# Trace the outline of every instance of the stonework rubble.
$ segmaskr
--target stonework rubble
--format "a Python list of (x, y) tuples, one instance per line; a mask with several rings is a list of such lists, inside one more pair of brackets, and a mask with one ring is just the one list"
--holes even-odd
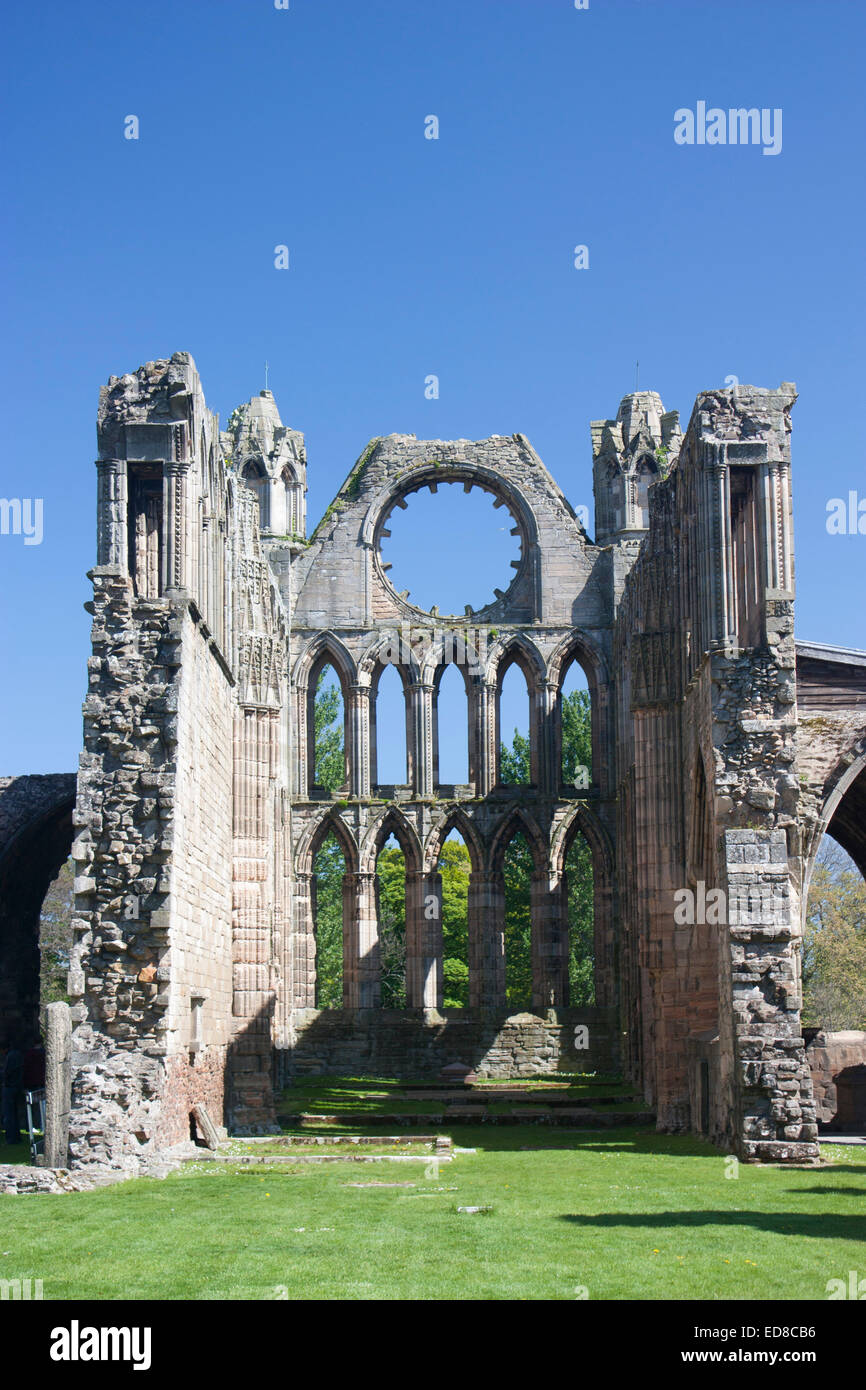
[[(820, 835), (828, 830), (866, 867), (866, 655), (795, 643), (790, 438), (794, 386), (702, 391), (685, 432), (654, 391), (627, 395), (614, 420), (592, 422), (596, 541), (523, 435), (440, 442), (396, 434), (370, 441), (311, 537), (306, 536), (306, 454), (302, 434), (283, 426), (270, 391), (241, 406), (220, 433), (189, 354), (180, 353), (108, 382), (99, 399), (97, 564), (92, 572), (92, 650), (74, 814), (75, 938), (69, 980), (73, 1022), (69, 1157), (75, 1171), (140, 1172), (192, 1138), (198, 1108), (239, 1135), (275, 1129), (274, 1088), (317, 1070), (434, 1076), (457, 1060), (484, 1076), (530, 1076), (561, 1070), (626, 1071), (667, 1130), (696, 1130), (750, 1161), (815, 1161), (816, 1108), (800, 1025), (800, 921)], [(392, 513), (417, 491), (456, 483), (490, 492), (521, 544), (512, 579), (486, 606), (454, 615), (422, 610), (393, 585), (381, 549)], [(532, 852), (532, 1012), (510, 1014), (505, 995), (503, 854), (518, 831)], [(314, 858), (329, 834), (345, 855), (343, 1008), (317, 1008)], [(469, 1008), (443, 1008), (440, 852), (455, 828), (469, 849)], [(376, 855), (394, 834), (406, 859), (406, 1009), (382, 1009)], [(593, 858), (595, 1008), (569, 1004), (566, 855), (580, 833)], [(315, 782), (313, 705), (319, 676), (327, 665), (337, 673), (345, 711), (345, 781), (333, 795)], [(530, 786), (500, 781), (498, 705), (503, 676), (516, 663), (530, 692)], [(593, 764), (583, 784), (562, 784), (562, 684), (573, 660), (584, 669), (592, 701)], [(406, 696), (407, 764), (404, 783), (386, 787), (377, 776), (376, 698), (382, 671), (395, 664)], [(438, 685), (452, 663), (466, 683), (469, 769), (465, 786), (438, 780)], [(684, 890), (702, 903), (715, 890), (726, 904), (721, 916), (679, 920), (676, 904)]]

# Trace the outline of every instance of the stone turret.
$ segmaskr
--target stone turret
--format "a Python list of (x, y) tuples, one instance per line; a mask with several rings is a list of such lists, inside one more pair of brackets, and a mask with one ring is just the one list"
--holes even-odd
[(273, 394), (263, 389), (258, 395), (237, 408), (229, 418), (227, 430), (220, 436), (229, 467), (243, 483), (258, 495), (260, 509), (260, 527), (264, 537), (305, 536), (306, 520), (306, 454), (303, 434), (283, 425)]
[(682, 438), (677, 411), (665, 412), (661, 397), (655, 391), (636, 391), (622, 398), (615, 420), (600, 420), (591, 422), (596, 528), (596, 542), (601, 545), (640, 540), (647, 530), (649, 511), (648, 495), (650, 487), (670, 470), (678, 455)]

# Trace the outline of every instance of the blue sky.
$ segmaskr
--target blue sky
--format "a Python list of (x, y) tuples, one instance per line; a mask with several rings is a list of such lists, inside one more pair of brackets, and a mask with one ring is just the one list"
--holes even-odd
[[(592, 0), (586, 12), (566, 0), (295, 0), (282, 12), (269, 0), (184, 0), (146, 5), (47, 2), (6, 8), (5, 35), (3, 268), (7, 328), (3, 338), (4, 436), (0, 496), (44, 498), (43, 544), (0, 535), (3, 653), (1, 774), (76, 767), (88, 653), (87, 570), (94, 560), (94, 419), (100, 383), (151, 358), (191, 350), (220, 417), (261, 388), (265, 359), (284, 421), (307, 433), (312, 525), (371, 436), (397, 431), (442, 438), (525, 432), (573, 503), (591, 505), (589, 419), (612, 415), (636, 376), (687, 418), (696, 393), (731, 376), (765, 386), (797, 381), (794, 440), (799, 636), (866, 648), (862, 576), (866, 537), (826, 534), (827, 499), (866, 489), (858, 411), (863, 392), (863, 266), (864, 7), (858, 3), (711, 3)], [(755, 148), (675, 145), (674, 110), (699, 102), (783, 109), (783, 152), (772, 158)], [(467, 584), (486, 583), (500, 538), (443, 554), (441, 535), (430, 564), (467, 565)], [(275, 245), (290, 246), (290, 270), (274, 270)], [(589, 246), (589, 270), (573, 269), (575, 244)], [(123, 139), (126, 115), (139, 116), (140, 139)], [(439, 141), (424, 139), (424, 117), (439, 117)], [(428, 374), (440, 379), (439, 399), (424, 399)]]

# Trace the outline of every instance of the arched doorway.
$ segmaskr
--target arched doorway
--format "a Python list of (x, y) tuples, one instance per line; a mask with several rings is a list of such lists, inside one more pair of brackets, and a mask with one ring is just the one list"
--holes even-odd
[(40, 915), (48, 889), (69, 857), (73, 836), (72, 815), (75, 797), (75, 775), (23, 776), (0, 783), (0, 1016), (3, 1033), (16, 1035), (24, 1042), (38, 1031), (40, 1003)]

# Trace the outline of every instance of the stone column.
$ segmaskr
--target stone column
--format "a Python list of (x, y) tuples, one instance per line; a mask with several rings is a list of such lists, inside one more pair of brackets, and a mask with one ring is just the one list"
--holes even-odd
[(314, 874), (296, 874), (294, 882), (294, 918), (292, 947), (293, 1007), (300, 1009), (314, 1008), (316, 1003), (316, 943), (314, 925), (316, 878)]
[(349, 687), (348, 733), (349, 791), (351, 796), (368, 799), (371, 791), (370, 772), (370, 689), (368, 685), (356, 684)]
[(235, 717), (233, 774), (232, 951), (233, 992), (229, 1111), (233, 1125), (261, 1127), (274, 1126), (272, 1071), (276, 997), (273, 951), (274, 920), (273, 873), (274, 809), (268, 786), (275, 763), (274, 737), (278, 728), (276, 712), (256, 706), (237, 706)]
[(431, 797), (433, 792), (433, 686), (418, 682), (410, 685), (412, 748), (410, 759), (414, 773), (414, 792), (417, 797)]
[(294, 688), (291, 695), (291, 706), (294, 712), (294, 726), (292, 744), (294, 766), (289, 769), (295, 796), (303, 800), (307, 800), (314, 769), (310, 765), (310, 742), (308, 724), (308, 706), (309, 694), (307, 689), (301, 690)]
[(531, 914), (532, 974), (533, 979), (532, 1002), (534, 1010), (566, 1006), (568, 1002), (568, 943), (567, 916), (563, 882), (549, 870), (536, 870), (532, 876), (530, 890)]
[(406, 870), (406, 966), (407, 1008), (436, 1009), (441, 1007), (443, 994), (442, 898), (441, 874)]
[(474, 783), (476, 796), (483, 797), (489, 794), (496, 782), (497, 768), (497, 693), (495, 685), (480, 679), (471, 685), (471, 700), (470, 779)]
[(558, 797), (561, 780), (561, 740), (558, 734), (559, 689), (555, 683), (545, 680), (534, 690), (532, 698), (536, 731), (537, 766), (536, 777), (539, 791), (542, 795)]
[(128, 566), (127, 515), (127, 466), (125, 460), (99, 460), (97, 464), (98, 484), (97, 566), (118, 566), (127, 571)]
[(374, 873), (347, 873), (343, 878), (344, 956), (343, 981), (344, 1007), (353, 1009), (379, 1007), (381, 999), (381, 973)]
[(712, 486), (714, 525), (714, 534), (709, 555), (715, 557), (713, 581), (716, 585), (714, 611), (713, 637), (715, 646), (726, 648), (736, 640), (736, 594), (733, 559), (731, 528), (729, 479), (723, 445), (713, 446), (712, 469)]
[(744, 1160), (806, 1162), (819, 1159), (814, 1094), (802, 1036), (796, 955), (800, 928), (796, 894), (792, 890), (785, 829), (728, 829), (722, 841), (727, 890), (728, 926), (721, 929), (722, 967), (730, 982), (723, 980), (723, 1007), (720, 1012), (722, 1050), (733, 1062), (733, 1117), (739, 1153)]
[(71, 1017), (69, 1005), (61, 1002), (47, 1004), (45, 1045), (46, 1059), (46, 1097), (44, 1165), (48, 1167), (65, 1167), (68, 1161), (69, 1127), (71, 1096)]
[(474, 872), (470, 873), (468, 892), (469, 981), (470, 1007), (500, 1009), (506, 1008), (504, 931), (505, 927), (505, 900), (504, 879), (502, 873), (484, 874)]
[(165, 539), (163, 560), (164, 568), (164, 590), (175, 589), (189, 590), (191, 586), (189, 569), (190, 561), (188, 550), (188, 482), (190, 465), (186, 462), (170, 461), (164, 465), (163, 498), (163, 510)]

